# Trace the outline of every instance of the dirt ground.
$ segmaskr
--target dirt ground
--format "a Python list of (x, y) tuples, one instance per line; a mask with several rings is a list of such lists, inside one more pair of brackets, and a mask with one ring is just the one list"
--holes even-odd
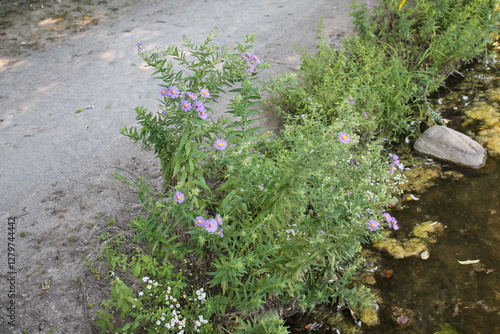
[[(338, 44), (352, 29), (349, 0), (319, 0), (305, 6), (303, 1), (281, 0), (268, 1), (212, 0), (161, 1), (115, 0), (7, 0), (0, 2), (0, 194), (1, 243), (0, 272), (0, 334), (41, 333), (97, 333), (95, 312), (110, 289), (108, 271), (96, 260), (113, 234), (127, 233), (127, 224), (141, 209), (134, 193), (111, 175), (116, 172), (132, 179), (141, 176), (159, 185), (161, 181), (158, 165), (153, 155), (119, 134), (120, 127), (134, 125), (134, 108), (141, 105), (155, 111), (158, 84), (136, 54), (133, 46), (140, 41), (149, 46), (179, 44), (183, 34), (201, 42), (214, 25), (218, 25), (220, 33), (216, 43), (232, 44), (252, 32), (258, 36), (254, 51), (274, 67), (262, 74), (267, 77), (297, 69), (300, 64), (300, 53), (295, 46), (314, 51), (317, 24), (324, 18), (324, 33), (332, 44)], [(263, 123), (271, 128), (276, 125), (276, 115), (264, 115)]]

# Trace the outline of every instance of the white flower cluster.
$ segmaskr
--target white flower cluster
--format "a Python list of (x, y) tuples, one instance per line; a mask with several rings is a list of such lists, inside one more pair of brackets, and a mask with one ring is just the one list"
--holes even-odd
[[(161, 315), (155, 322), (156, 328), (159, 333), (169, 333), (184, 334), (186, 330), (190, 331), (199, 332), (204, 325), (208, 324), (208, 320), (204, 319), (203, 315), (194, 316), (191, 320), (184, 317), (180, 302), (172, 293), (172, 287), (168, 285), (164, 291), (164, 302), (167, 309), (163, 307), (162, 308), (165, 312), (161, 313)], [(191, 302), (198, 301), (203, 303), (206, 298), (206, 294), (205, 289), (201, 288), (196, 291), (196, 298), (190, 298), (186, 301), (186, 294), (181, 295), (186, 302), (190, 301)], [(157, 284), (159, 283), (147, 276), (142, 278), (142, 282), (146, 284), (146, 290), (151, 290), (159, 285)], [(138, 293), (140, 297), (144, 296), (144, 290)], [(183, 305), (184, 308), (190, 305)], [(154, 294), (150, 293), (150, 297)]]
[(205, 293), (203, 288), (200, 288), (200, 289), (196, 291), (197, 299), (200, 300), (205, 300), (206, 298), (206, 293)]
[(195, 331), (197, 332), (201, 331), (198, 329), (205, 324), (209, 323), (208, 322), (208, 320), (204, 319), (203, 315), (199, 315), (198, 320), (195, 320), (194, 323), (195, 324), (194, 327)]

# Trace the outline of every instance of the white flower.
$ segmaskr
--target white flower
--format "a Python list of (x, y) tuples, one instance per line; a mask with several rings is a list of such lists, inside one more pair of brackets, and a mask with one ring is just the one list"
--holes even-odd
[(156, 322), (156, 325), (160, 325), (161, 323), (160, 319), (159, 321), (158, 319)]
[(149, 277), (147, 276), (143, 277), (142, 280), (143, 282), (147, 282), (149, 279)]
[(138, 294), (140, 295), (138, 296), (143, 296), (144, 294), (143, 290), (142, 292), (141, 290)]
[(148, 284), (146, 288), (148, 289), (152, 289), (152, 285), (149, 284), (149, 286)]

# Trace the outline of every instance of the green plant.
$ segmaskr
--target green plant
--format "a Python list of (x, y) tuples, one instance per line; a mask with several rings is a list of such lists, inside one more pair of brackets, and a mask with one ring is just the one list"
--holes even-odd
[[(126, 333), (185, 333), (210, 333), (212, 327), (208, 320), (203, 309), (206, 297), (206, 293), (203, 287), (197, 288), (188, 285), (184, 276), (180, 273), (174, 273), (172, 265), (161, 263), (147, 255), (140, 255), (132, 258), (129, 263), (133, 274), (140, 279), (135, 288), (129, 288), (118, 276), (112, 281), (111, 300), (103, 304), (108, 309), (115, 309), (119, 311), (122, 318), (128, 317), (129, 321), (125, 325), (116, 327), (111, 314), (107, 312), (100, 312), (101, 319), (97, 322), (102, 331), (107, 331)], [(145, 271), (151, 276), (143, 276)]]
[[(166, 51), (146, 52), (141, 44), (139, 51), (161, 80), (160, 114), (152, 114), (141, 108), (136, 109), (141, 128), (124, 129), (123, 133), (155, 150), (160, 160), (166, 189), (156, 190), (142, 179), (134, 183), (117, 176), (136, 190), (145, 210), (131, 222), (136, 242), (142, 242), (148, 255), (137, 260), (111, 251), (109, 261), (126, 270), (132, 269), (135, 276), (146, 275), (159, 285), (152, 298), (177, 282), (176, 299), (182, 291), (188, 295), (200, 287), (206, 289), (206, 299), (199, 308), (205, 319), (210, 319), (212, 331), (243, 330), (258, 333), (274, 327), (279, 334), (285, 331), (275, 317), (260, 317), (278, 307), (289, 306), (305, 309), (322, 302), (347, 303), (353, 306), (370, 304), (373, 298), (367, 288), (353, 284), (353, 279), (363, 260), (358, 257), (362, 245), (376, 234), (386, 205), (394, 201), (390, 164), (397, 160), (381, 156), (384, 140), (373, 131), (376, 116), (357, 111), (354, 104), (362, 102), (349, 95), (335, 105), (336, 117), (325, 123), (325, 105), (320, 98), (304, 99), (302, 115), (284, 115), (285, 125), (280, 136), (268, 134), (257, 136), (257, 129), (251, 127), (263, 89), (257, 86), (255, 66), (259, 61), (246, 44), (238, 44), (234, 49), (212, 46), (213, 34), (203, 43), (197, 46), (185, 38), (186, 53), (170, 46)], [(137, 291), (116, 277), (108, 307), (132, 318), (120, 330), (154, 332), (163, 312), (158, 302), (134, 298)], [(208, 106), (211, 99), (227, 92), (233, 95), (227, 112), (231, 117), (209, 121), (202, 112), (213, 112)], [(111, 315), (104, 315), (100, 324), (103, 329), (113, 330)], [(179, 312), (192, 315), (193, 305), (180, 303)], [(203, 108), (194, 111), (194, 101), (201, 101)], [(175, 71), (171, 60), (184, 65)], [(388, 220), (392, 228), (397, 228), (395, 221)], [(228, 50), (239, 50), (236, 55)]]
[[(483, 0), (470, 1), (466, 0), (445, 0), (441, 1), (425, 0), (402, 1), (396, 0), (382, 0), (379, 6), (369, 9), (361, 3), (353, 3), (354, 10), (352, 14), (359, 36), (366, 44), (370, 44), (389, 62), (396, 60), (404, 66), (405, 70), (400, 79), (408, 81), (409, 87), (414, 87), (415, 91), (408, 91), (412, 102), (417, 102), (421, 112), (420, 117), (424, 117), (432, 123), (433, 119), (429, 109), (424, 105), (428, 96), (441, 86), (449, 75), (456, 72), (459, 66), (470, 62), (478, 57), (487, 56), (487, 43), (492, 43), (495, 35), (498, 34), (498, 22), (500, 22), (500, 14), (497, 1)], [(397, 119), (399, 115), (390, 113), (391, 117)], [(434, 120), (440, 120), (439, 114)]]
[[(189, 50), (183, 51), (173, 45), (164, 51), (156, 50), (147, 53), (142, 44), (138, 44), (138, 51), (149, 66), (155, 68), (154, 75), (163, 81), (160, 91), (160, 113), (150, 113), (143, 108), (136, 108), (138, 122), (142, 127), (138, 130), (134, 126), (121, 132), (136, 141), (141, 141), (146, 148), (153, 148), (160, 160), (164, 178), (167, 186), (176, 186), (181, 187), (196, 183), (203, 188), (208, 188), (202, 172), (204, 162), (209, 159), (214, 150), (209, 150), (216, 140), (230, 140), (234, 145), (250, 139), (252, 134), (258, 130), (249, 126), (255, 121), (250, 118), (261, 111), (252, 108), (258, 103), (261, 97), (253, 76), (255, 67), (261, 63), (256, 55), (247, 51), (255, 36), (248, 35), (245, 44), (239, 44), (234, 48), (216, 46), (209, 43), (218, 35), (215, 28), (202, 44), (194, 44), (184, 36), (184, 46)], [(209, 106), (215, 103), (227, 91), (236, 95), (232, 98), (227, 113), (239, 119), (237, 121), (226, 118), (210, 118), (214, 110)], [(185, 69), (178, 72), (174, 64)]]

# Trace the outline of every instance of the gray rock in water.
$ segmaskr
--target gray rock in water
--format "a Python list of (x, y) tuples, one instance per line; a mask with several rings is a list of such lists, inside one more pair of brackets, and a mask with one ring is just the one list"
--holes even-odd
[(414, 147), (416, 151), (422, 154), (430, 156), (437, 159), (452, 163), (465, 167), (477, 169), (485, 166), (486, 156), (486, 150), (477, 142), (465, 135), (452, 129), (442, 126), (433, 126), (426, 130), (416, 141)]

